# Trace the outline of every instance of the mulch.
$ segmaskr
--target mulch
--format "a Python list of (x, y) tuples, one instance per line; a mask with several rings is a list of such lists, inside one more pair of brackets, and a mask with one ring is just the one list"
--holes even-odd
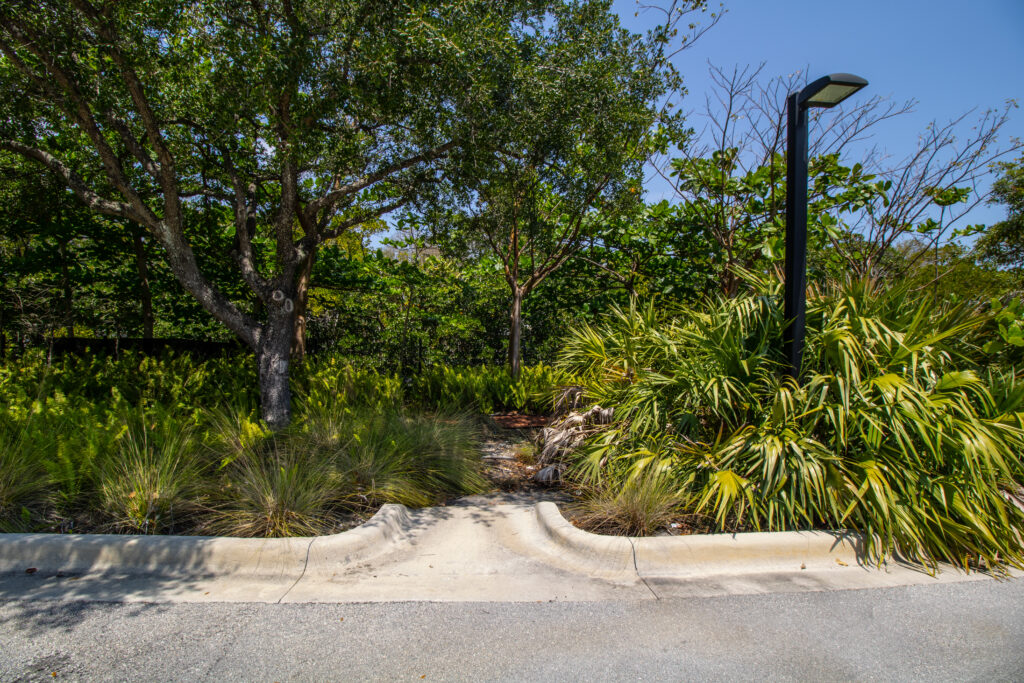
[(490, 416), (492, 420), (501, 427), (507, 429), (521, 429), (538, 428), (546, 426), (549, 422), (551, 418), (549, 416), (521, 414), (513, 412), (511, 413), (497, 413)]

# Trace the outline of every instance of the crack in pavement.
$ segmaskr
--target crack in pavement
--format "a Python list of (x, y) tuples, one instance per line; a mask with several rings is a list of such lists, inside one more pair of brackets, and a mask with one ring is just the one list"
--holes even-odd
[(280, 604), (283, 600), (295, 587), (302, 579), (304, 576), (308, 567), (310, 553), (312, 545), (314, 544), (319, 537), (313, 537), (308, 544), (303, 568), (301, 574), (276, 602), (276, 604)]
[(640, 580), (651, 593), (654, 596), (655, 600), (661, 600), (661, 598), (647, 582), (645, 578), (640, 574), (637, 562), (636, 551), (636, 547), (632, 537), (625, 536), (629, 542), (631, 547), (634, 567), (635, 572)]

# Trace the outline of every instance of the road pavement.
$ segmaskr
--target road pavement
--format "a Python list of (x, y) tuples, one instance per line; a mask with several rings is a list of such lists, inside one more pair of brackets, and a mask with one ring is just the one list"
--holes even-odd
[(0, 681), (43, 680), (332, 681), (338, 680), (429, 681), (629, 680), (920, 681), (1024, 681), (1024, 581), (1016, 579), (855, 590), (699, 597), (638, 601), (554, 602), (407, 602), (319, 604), (193, 603), (124, 603), (11, 600), (0, 601)]

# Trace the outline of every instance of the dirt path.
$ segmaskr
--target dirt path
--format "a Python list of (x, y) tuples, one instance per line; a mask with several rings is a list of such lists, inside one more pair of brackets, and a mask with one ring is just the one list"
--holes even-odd
[(557, 487), (544, 486), (534, 483), (532, 477), (540, 469), (533, 454), (536, 428), (507, 429), (493, 428), (485, 437), (480, 446), (485, 467), (484, 474), (496, 489), (485, 494), (461, 497), (450, 504), (528, 504), (544, 501), (563, 503), (572, 502), (572, 496)]

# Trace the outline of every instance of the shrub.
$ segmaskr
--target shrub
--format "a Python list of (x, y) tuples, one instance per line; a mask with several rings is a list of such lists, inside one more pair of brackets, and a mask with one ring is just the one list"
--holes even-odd
[[(479, 437), (469, 406), (530, 408), (540, 395), (554, 395), (554, 385), (565, 373), (542, 367), (524, 369), (522, 382), (513, 383), (503, 368), (460, 370), (433, 368), (425, 378), (403, 379), (354, 366), (337, 358), (308, 359), (293, 375), (295, 423), (283, 433), (271, 434), (258, 418), (251, 364), (234, 356), (200, 361), (186, 355), (145, 356), (126, 352), (120, 358), (64, 356), (49, 364), (44, 354), (29, 352), (0, 364), (0, 423), (9, 427), (0, 473), (6, 493), (0, 514), (4, 528), (157, 533), (303, 534), (332, 529), (352, 514), (387, 501), (425, 506), (458, 494), (480, 492), (484, 486), (476, 444)], [(438, 408), (465, 400), (456, 411)]]
[(258, 410), (254, 407), (243, 407), (236, 404), (225, 407), (214, 408), (205, 412), (201, 421), (203, 428), (203, 440), (207, 447), (218, 460), (221, 469), (243, 454), (254, 449), (258, 450), (264, 441), (271, 437), (271, 432), (258, 417)]
[(312, 359), (307, 361), (296, 382), (296, 393), (300, 408), (304, 406), (314, 409), (326, 406), (345, 405), (362, 406), (377, 410), (392, 409), (402, 404), (403, 398), (402, 382), (395, 376), (379, 373), (375, 370), (360, 368), (333, 357), (318, 360)]
[(514, 381), (504, 367), (483, 366), (462, 368), (446, 366), (435, 366), (424, 370), (409, 380), (408, 394), (410, 401), (432, 409), (443, 408), (463, 411), (473, 409), (485, 414), (501, 410), (512, 410), (539, 413), (549, 410), (555, 398), (559, 386), (570, 383), (571, 377), (567, 372), (539, 364), (534, 366), (522, 367), (518, 381)]
[(561, 363), (584, 376), (590, 400), (616, 408), (612, 427), (593, 437), (579, 455), (577, 474), (588, 481), (630, 481), (652, 468), (672, 472), (678, 492), (693, 501), (690, 510), (713, 517), (717, 529), (849, 528), (865, 533), (871, 558), (880, 561), (894, 551), (929, 566), (943, 560), (966, 568), (980, 562), (990, 567), (1021, 566), (1024, 558), (1021, 534), (1024, 513), (1006, 499), (1023, 478), (1022, 392), (1015, 386), (1014, 371), (984, 371), (979, 351), (985, 314), (967, 307), (936, 304), (900, 288), (860, 280), (830, 285), (809, 297), (807, 344), (800, 385), (783, 375), (780, 349), (783, 324), (778, 284), (751, 280), (755, 292), (732, 299), (719, 298), (659, 315), (652, 307), (617, 310), (601, 324), (573, 330)]

